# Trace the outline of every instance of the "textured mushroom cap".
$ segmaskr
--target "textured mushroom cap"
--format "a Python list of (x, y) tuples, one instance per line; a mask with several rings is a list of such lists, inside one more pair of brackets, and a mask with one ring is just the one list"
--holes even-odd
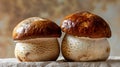
[(33, 17), (26, 19), (21, 22), (14, 28), (13, 33), (13, 39), (16, 40), (22, 40), (29, 39), (38, 38), (53, 37), (60, 37), (61, 35), (61, 30), (59, 26), (52, 21), (50, 20), (37, 17)]
[(104, 19), (103, 19), (99, 16), (86, 11), (82, 11), (84, 12), (80, 12), (76, 13), (66, 16), (61, 24), (61, 27), (62, 31), (68, 34), (81, 37), (97, 38), (104, 38), (102, 37), (107, 38), (111, 37), (111, 31), (109, 26)]

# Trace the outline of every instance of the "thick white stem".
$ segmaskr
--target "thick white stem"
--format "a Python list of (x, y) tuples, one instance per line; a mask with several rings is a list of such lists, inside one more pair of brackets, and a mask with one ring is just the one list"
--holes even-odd
[(65, 58), (65, 59), (73, 61), (87, 61), (102, 60), (106, 60), (108, 57), (110, 53), (110, 48), (108, 40), (105, 38), (99, 38), (95, 39), (82, 37), (77, 37), (70, 35), (65, 35), (65, 36), (62, 42), (62, 53)]
[(58, 40), (55, 38), (39, 38), (41, 39), (26, 41), (20, 41), (16, 43), (15, 51), (15, 55), (17, 59), (18, 58), (20, 61), (47, 61), (56, 60), (59, 55), (59, 51), (60, 52)]

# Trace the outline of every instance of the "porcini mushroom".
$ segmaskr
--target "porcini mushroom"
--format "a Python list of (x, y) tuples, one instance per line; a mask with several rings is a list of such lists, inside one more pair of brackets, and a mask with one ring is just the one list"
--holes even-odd
[(13, 38), (16, 43), (15, 52), (15, 57), (19, 60), (23, 62), (38, 61), (53, 61), (57, 59), (59, 55), (60, 50), (59, 45), (57, 38), (61, 36), (61, 30), (59, 26), (55, 23), (52, 21), (48, 19), (36, 17), (32, 17), (27, 19), (26, 19), (22, 21), (14, 28), (13, 33)]
[(108, 40), (106, 39), (111, 37), (111, 31), (109, 26), (106, 21), (99, 16), (94, 14), (87, 11), (82, 11), (84, 12), (79, 12), (72, 14), (69, 15), (65, 17), (61, 24), (61, 27), (62, 31), (66, 33), (63, 39), (61, 48), (62, 52), (63, 55), (66, 60), (71, 61), (96, 61), (105, 60), (109, 57), (110, 51), (110, 46)]

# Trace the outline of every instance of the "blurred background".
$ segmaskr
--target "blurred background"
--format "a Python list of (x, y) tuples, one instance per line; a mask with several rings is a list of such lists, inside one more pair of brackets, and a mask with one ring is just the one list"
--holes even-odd
[(100, 16), (106, 20), (110, 26), (112, 31), (112, 37), (108, 39), (110, 43), (111, 48), (111, 52), (110, 55), (113, 56), (120, 56), (120, 29), (120, 0), (86, 0), (0, 0), (0, 58), (13, 57), (14, 57), (14, 52), (15, 44), (12, 39), (12, 31), (13, 29), (16, 25), (17, 24), (24, 19), (28, 18), (29, 17), (37, 16), (47, 18), (54, 21), (59, 25), (64, 16), (68, 15), (69, 14), (73, 13), (77, 11), (89, 11)]

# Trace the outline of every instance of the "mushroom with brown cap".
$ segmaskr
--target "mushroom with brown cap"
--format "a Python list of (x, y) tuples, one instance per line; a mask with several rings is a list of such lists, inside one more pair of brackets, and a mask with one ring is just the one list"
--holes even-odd
[(65, 17), (62, 23), (61, 22), (61, 27), (62, 31), (66, 33), (66, 34), (63, 39), (61, 48), (62, 52), (63, 55), (66, 60), (73, 61), (91, 61), (106, 60), (109, 56), (110, 52), (110, 48), (109, 43), (107, 39), (107, 38), (111, 37), (111, 31), (109, 26), (104, 19), (103, 19), (99, 16), (86, 11), (82, 11), (84, 12), (80, 12), (72, 14), (71, 14)]
[(59, 55), (60, 50), (59, 48), (59, 44), (57, 38), (61, 36), (61, 30), (59, 26), (57, 24), (50, 20), (37, 17), (33, 17), (26, 19), (22, 21), (14, 28), (13, 33), (13, 38), (16, 43), (15, 52), (16, 59), (17, 57), (19, 60), (23, 62), (26, 61), (53, 61), (57, 59)]

